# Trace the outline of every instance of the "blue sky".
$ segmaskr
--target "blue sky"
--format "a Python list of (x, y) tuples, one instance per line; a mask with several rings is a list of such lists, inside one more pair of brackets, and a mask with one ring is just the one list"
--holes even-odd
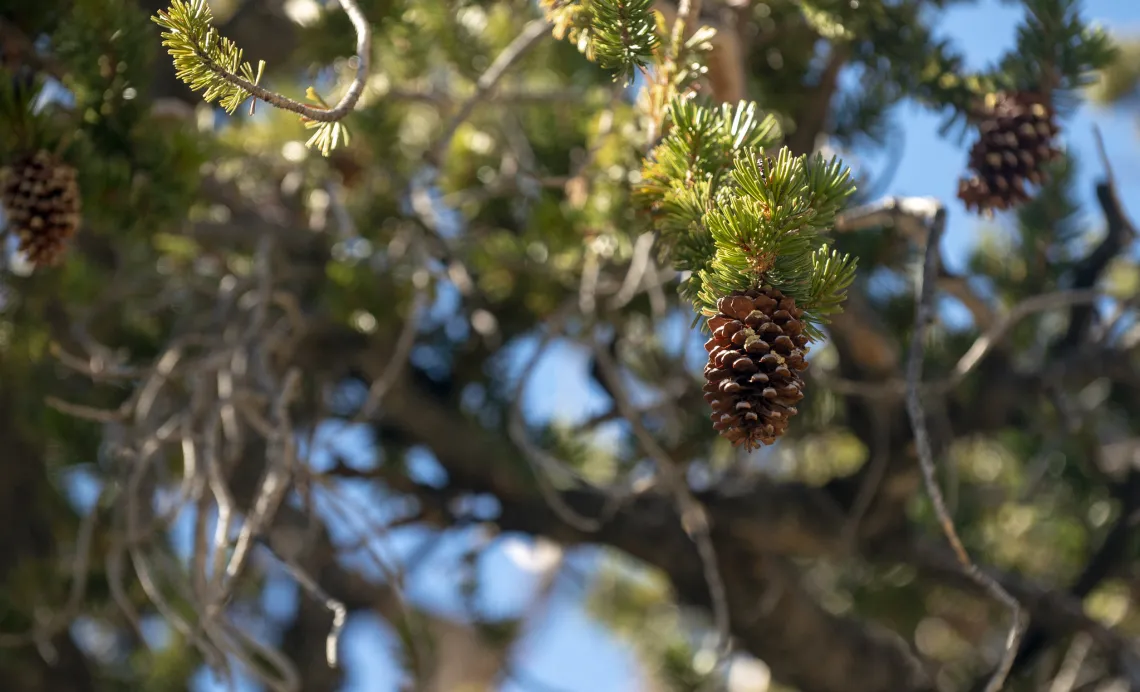
[[(539, 620), (531, 624), (515, 664), (529, 676), (568, 692), (629, 692), (636, 688), (637, 665), (630, 651), (583, 611), (581, 587), (566, 579), (557, 586), (554, 599)], [(898, 113), (897, 122), (905, 132), (905, 151), (887, 194), (936, 196), (949, 204), (950, 218), (944, 249), (951, 267), (960, 266), (980, 226), (955, 200), (957, 181), (965, 162), (965, 152), (954, 143), (938, 136), (939, 117), (906, 105)], [(1103, 173), (1095, 155), (1092, 131), (1094, 122), (1102, 129), (1125, 205), (1140, 196), (1140, 151), (1135, 117), (1086, 107), (1064, 124), (1068, 147), (1081, 154), (1079, 192), (1092, 224), (1100, 224), (1092, 198), (1092, 182)], [(541, 362), (533, 381), (542, 383), (544, 392), (527, 390), (524, 408), (533, 419), (580, 420), (604, 408), (605, 402), (589, 382), (587, 354), (567, 344), (556, 344)], [(397, 668), (391, 656), (395, 645), (386, 625), (373, 616), (362, 615), (351, 618), (342, 641), (342, 660), (348, 672), (345, 692), (387, 692), (396, 690)], [(485, 587), (477, 599), (483, 614), (502, 616), (521, 611), (534, 589), (535, 575), (527, 567), (527, 538), (508, 536), (496, 542), (479, 563)], [(1015, 24), (1021, 15), (1018, 7), (993, 1), (948, 12), (938, 29), (957, 41), (977, 67), (997, 58), (1012, 42)], [(453, 617), (463, 617), (463, 604), (455, 588), (456, 565), (472, 535), (458, 532), (444, 542), (410, 585), (407, 594), (416, 604)], [(1085, 14), (1117, 33), (1140, 31), (1140, 3), (1124, 0), (1087, 0)], [(283, 576), (275, 576), (263, 599), (268, 611), (286, 620), (299, 598), (296, 588)], [(354, 463), (371, 464), (358, 433), (329, 427), (325, 441), (347, 453)], [(392, 555), (406, 555), (428, 536), (424, 530), (406, 529), (395, 532), (382, 548)], [(384, 507), (383, 498), (361, 485), (346, 489), (364, 508)], [(577, 569), (588, 574), (598, 559), (597, 550), (583, 549), (568, 556)], [(78, 504), (88, 504), (92, 499), (89, 484), (73, 484)], [(195, 685), (200, 692), (224, 689), (202, 674)], [(529, 688), (509, 680), (500, 688), (507, 692), (526, 692)], [(357, 556), (348, 561), (362, 570), (375, 571), (370, 564)], [(425, 456), (420, 466), (430, 475), (432, 462)], [(271, 562), (259, 560), (271, 574), (276, 570)], [(337, 534), (345, 528), (332, 524)], [(320, 456), (314, 464), (328, 463)]]

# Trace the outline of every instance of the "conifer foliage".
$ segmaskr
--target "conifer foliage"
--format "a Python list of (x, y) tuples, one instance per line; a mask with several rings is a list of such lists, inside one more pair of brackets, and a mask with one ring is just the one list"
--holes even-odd
[[(713, 334), (705, 389), (713, 409), (714, 427), (734, 443), (750, 447), (774, 442), (787, 428), (787, 419), (797, 411), (792, 405), (803, 396), (798, 372), (808, 366), (803, 357), (810, 341), (821, 338), (828, 315), (838, 312), (855, 273), (855, 259), (827, 247), (825, 234), (855, 187), (849, 171), (837, 158), (794, 156), (786, 146), (772, 152), (782, 136), (772, 115), (762, 116), (756, 103), (714, 106), (696, 97), (690, 79), (678, 79), (677, 60), (696, 60), (691, 42), (676, 41), (669, 52), (657, 50), (659, 63), (650, 92), (670, 99), (661, 125), (666, 134), (648, 155), (633, 198), (660, 238), (662, 258), (687, 275), (680, 289)], [(618, 63), (623, 71), (638, 66), (647, 42), (643, 34), (624, 30), (624, 26), (651, 26), (650, 3), (626, 3), (621, 0), (593, 0), (589, 17), (595, 22), (570, 38), (585, 36), (601, 64)], [(548, 2), (548, 11), (563, 27), (572, 22), (574, 5)], [(736, 366), (744, 380), (728, 377)], [(621, 22), (601, 20), (621, 16)]]
[(1060, 158), (1058, 114), (1076, 100), (1075, 91), (1090, 84), (1096, 69), (1111, 60), (1115, 50), (1104, 31), (1090, 26), (1081, 17), (1078, 0), (1034, 0), (1025, 3), (1026, 13), (1023, 23), (1018, 27), (1016, 45), (1003, 59), (996, 70), (981, 76), (976, 82), (990, 89), (975, 96), (976, 106), (968, 113), (978, 130), (978, 138), (970, 151), (968, 161), (969, 174), (960, 180), (958, 196), (968, 208), (986, 215), (1023, 206), (1048, 178), (1050, 163)]
[[(160, 11), (151, 19), (162, 28), (163, 45), (173, 60), (176, 76), (195, 91), (202, 91), (203, 98), (208, 104), (216, 101), (231, 115), (246, 101), (260, 96), (271, 99), (276, 106), (285, 103), (304, 109), (304, 105), (259, 88), (265, 65), (265, 61), (259, 61), (256, 69), (248, 62), (243, 60), (243, 51), (231, 40), (221, 35), (213, 26), (213, 15), (206, 0), (174, 0), (166, 11)], [(341, 142), (347, 144), (349, 139), (347, 128), (339, 120), (321, 121), (302, 115), (301, 120), (307, 129), (315, 129), (306, 146), (315, 146), (325, 157)], [(332, 110), (310, 86), (306, 93), (307, 99), (318, 105), (308, 107), (326, 111)], [(256, 101), (252, 101), (249, 108), (252, 115)]]
[[(380, 619), (394, 635), (381, 663), (410, 690), (589, 685), (524, 655), (546, 635), (533, 619), (566, 597), (631, 646), (640, 688), (723, 690), (762, 672), (756, 689), (852, 692), (982, 690), (1008, 622), (966, 576), (998, 578), (1033, 622), (1010, 668), (1008, 690), (1050, 689), (1085, 648), (1075, 689), (1140, 684), (1131, 645), (1140, 624), (1137, 608), (1099, 624), (1094, 609), (1114, 603), (1139, 564), (1124, 540), (1140, 499), (1127, 462), (1140, 426), (1137, 267), (1127, 188), (1106, 175), (1093, 197), (1073, 184), (1103, 169), (1093, 151), (1064, 157), (1073, 106), (1108, 45), (1074, 10), (1129, 3), (1015, 0), (1025, 18), (1008, 55), (976, 71), (943, 17), (993, 13), (987, 0), (439, 0), (288, 2), (252, 0), (43, 0), (4, 3), (0, 27), (0, 238), (11, 251), (0, 267), (0, 558), (0, 688), (30, 692), (191, 689), (197, 679), (283, 692), (383, 685), (346, 653), (377, 642), (355, 619)], [(952, 178), (977, 177), (975, 205), (1014, 211), (950, 262), (931, 239), (964, 221), (951, 191), (894, 179), (912, 198), (889, 197), (893, 156), (916, 153), (895, 116), (902, 101), (971, 127)], [(487, 600), (503, 556), (534, 571), (535, 587), (499, 605)], [(942, 467), (955, 469), (954, 515), (945, 524), (916, 486), (916, 462), (934, 489)], [(405, 596), (448, 570), (461, 572), (462, 612)], [(1119, 145), (1107, 152), (1124, 185), (1131, 151)], [(296, 608), (276, 606), (285, 583), (297, 582)], [(962, 547), (936, 538), (948, 524), (961, 526)], [(593, 351), (581, 372), (563, 358)], [(964, 574), (958, 546), (977, 564)]]

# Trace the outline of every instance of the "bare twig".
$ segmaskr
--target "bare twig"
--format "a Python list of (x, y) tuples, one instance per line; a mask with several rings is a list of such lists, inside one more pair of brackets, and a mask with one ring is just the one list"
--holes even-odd
[(989, 352), (1008, 332), (1017, 323), (1033, 314), (1056, 308), (1090, 304), (1104, 296), (1102, 291), (1090, 289), (1081, 290), (1061, 291), (1033, 296), (1025, 299), (1017, 304), (974, 342), (970, 349), (959, 359), (950, 377), (939, 385), (939, 390), (946, 391), (957, 387), (969, 372), (973, 370)]
[(530, 21), (519, 34), (497, 57), (477, 81), (475, 92), (464, 101), (457, 112), (448, 123), (442, 135), (427, 156), (428, 163), (438, 165), (460, 126), (468, 119), (477, 105), (489, 95), (509, 68), (544, 36), (549, 25), (545, 18)]
[(1107, 152), (1101, 131), (1098, 125), (1094, 124), (1092, 129), (1099, 157), (1104, 170), (1105, 180), (1108, 186), (1115, 190), (1117, 189), (1115, 175), (1109, 158)]
[(385, 396), (406, 366), (413, 346), (422, 312), (427, 307), (428, 299), (427, 287), (429, 282), (425, 280), (416, 286), (416, 291), (403, 326), (397, 339), (392, 355), (381, 376), (371, 384), (366, 400), (351, 422), (357, 423), (369, 420), (375, 415)]
[(851, 232), (883, 226), (898, 228), (908, 237), (916, 241), (924, 237), (926, 225), (942, 207), (941, 201), (932, 197), (889, 197), (880, 201), (847, 210), (837, 218), (834, 228), (836, 232)]
[[(1083, 290), (1063, 290), (1029, 297), (1015, 305), (1009, 312), (997, 319), (991, 327), (978, 337), (968, 350), (961, 356), (949, 376), (940, 380), (920, 384), (920, 391), (925, 395), (943, 395), (954, 390), (982, 361), (986, 356), (1016, 324), (1034, 314), (1053, 309), (1090, 304), (1103, 297), (1104, 293), (1098, 290), (1087, 289)], [(844, 395), (877, 398), (899, 397), (905, 395), (909, 382), (904, 379), (895, 379), (880, 383), (858, 382), (826, 377), (827, 386)]]
[(655, 239), (653, 233), (646, 232), (640, 235), (635, 243), (631, 262), (625, 278), (618, 293), (610, 302), (611, 309), (619, 310), (633, 300), (647, 273), (649, 265), (653, 262), (651, 251)]
[(934, 286), (939, 262), (939, 243), (946, 225), (946, 211), (940, 208), (929, 226), (921, 283), (916, 293), (915, 324), (908, 356), (906, 372), (907, 395), (906, 406), (914, 434), (916, 451), (925, 486), (944, 535), (954, 551), (962, 569), (970, 578), (1010, 611), (1011, 621), (1001, 661), (986, 687), (984, 692), (996, 692), (1001, 689), (1015, 660), (1024, 625), (1021, 605), (1005, 588), (973, 563), (960, 539), (938, 484), (934, 458), (926, 425), (926, 416), (920, 391), (927, 324), (933, 319)]
[(127, 417), (128, 413), (123, 407), (113, 410), (96, 408), (68, 402), (53, 396), (47, 396), (44, 401), (48, 406), (73, 417), (95, 422), (106, 423), (122, 421)]
[(1091, 648), (1092, 640), (1090, 636), (1082, 632), (1077, 634), (1074, 638), (1066, 653), (1059, 671), (1053, 680), (1049, 688), (1049, 692), (1071, 692), (1075, 685), (1086, 656)]
[(720, 639), (718, 650), (718, 664), (722, 664), (732, 650), (731, 623), (726, 590), (719, 568), (715, 549), (712, 540), (708, 516), (703, 506), (693, 497), (681, 468), (648, 430), (625, 390), (616, 364), (606, 348), (595, 341), (594, 353), (616, 405), (631, 426), (635, 436), (647, 455), (654, 460), (674, 498), (684, 529), (697, 548), (711, 600), (714, 620)]
[(299, 565), (293, 560), (270, 551), (286, 569), (293, 578), (307, 591), (315, 598), (323, 603), (333, 616), (333, 621), (329, 632), (326, 638), (326, 659), (329, 666), (335, 668), (338, 664), (338, 646), (339, 638), (347, 618), (347, 607), (340, 601), (332, 597)]
[(557, 317), (536, 348), (535, 352), (523, 368), (523, 374), (515, 389), (508, 416), (508, 434), (530, 463), (536, 478), (537, 485), (544, 499), (558, 516), (570, 526), (587, 533), (597, 532), (619, 507), (619, 498), (612, 494), (607, 497), (607, 504), (599, 518), (585, 517), (569, 506), (547, 476), (548, 472), (556, 472), (571, 476), (577, 482), (588, 485), (587, 482), (557, 459), (529, 439), (522, 416), (522, 398), (530, 376), (552, 340), (557, 327)]
[[(583, 104), (587, 99), (588, 91), (581, 89), (518, 90), (505, 88), (496, 92), (495, 104), (541, 105), (558, 104)], [(441, 107), (450, 107), (461, 101), (456, 94), (437, 89), (411, 89), (393, 87), (382, 93), (384, 98), (403, 101), (429, 103)]]
[[(89, 574), (91, 549), (100, 510), (100, 504), (107, 491), (103, 490), (88, 513), (81, 521), (77, 534), (75, 550), (71, 560), (71, 585), (68, 600), (64, 608), (49, 618), (38, 619), (32, 630), (23, 634), (10, 634), (0, 633), (0, 648), (22, 646), (34, 642), (46, 642), (50, 647), (50, 640), (58, 633), (69, 627), (78, 615), (86, 592)], [(41, 645), (41, 651), (45, 648)]]

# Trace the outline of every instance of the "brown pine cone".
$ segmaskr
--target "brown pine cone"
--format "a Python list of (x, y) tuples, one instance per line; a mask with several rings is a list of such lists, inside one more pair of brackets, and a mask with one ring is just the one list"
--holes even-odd
[(0, 204), (4, 208), (9, 228), (14, 231), (19, 239), (19, 249), (33, 265), (43, 266), (57, 263), (66, 248), (66, 243), (75, 233), (79, 224), (80, 199), (75, 170), (48, 152), (40, 150), (19, 160), (0, 172)]
[(735, 445), (751, 450), (763, 444), (771, 444), (786, 431), (790, 418), (798, 412), (795, 406), (803, 397), (803, 380), (800, 373), (809, 366), (805, 358), (809, 347), (802, 320), (803, 310), (796, 307), (792, 298), (770, 286), (722, 297), (718, 302), (719, 313), (707, 321), (713, 336), (704, 344), (710, 358), (704, 372), (707, 382), (704, 387), (705, 397), (712, 407), (713, 428)]
[(980, 114), (979, 139), (970, 150), (969, 165), (975, 175), (960, 180), (958, 196), (968, 208), (989, 214), (996, 210), (1006, 210), (1020, 205), (1031, 199), (1026, 185), (1041, 185), (1044, 181), (1043, 165), (1061, 156), (1054, 142), (1060, 131), (1054, 117), (1054, 112), (1044, 97), (1026, 92), (993, 94)]

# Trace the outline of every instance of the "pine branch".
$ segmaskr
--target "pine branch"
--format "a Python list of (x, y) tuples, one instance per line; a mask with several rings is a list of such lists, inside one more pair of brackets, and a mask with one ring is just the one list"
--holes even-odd
[(326, 156), (342, 137), (347, 143), (347, 131), (339, 122), (353, 110), (361, 95), (368, 75), (371, 49), (371, 28), (354, 0), (338, 0), (355, 28), (357, 37), (357, 72), (347, 91), (336, 106), (328, 107), (310, 91), (309, 98), (322, 104), (317, 106), (307, 105), (259, 86), (265, 63), (260, 61), (256, 69), (248, 62), (242, 61), (242, 50), (231, 40), (220, 35), (212, 25), (213, 17), (206, 0), (173, 0), (170, 9), (158, 12), (151, 20), (166, 30), (162, 32), (163, 44), (173, 59), (177, 77), (195, 91), (202, 91), (206, 103), (217, 101), (230, 114), (251, 97), (264, 101), (275, 107), (301, 115), (306, 127), (318, 129), (308, 143), (319, 147)]
[(661, 42), (653, 12), (653, 0), (539, 0), (547, 18), (553, 25), (553, 35), (559, 39), (567, 38), (590, 60), (615, 73), (615, 80), (620, 78), (628, 82), (637, 70), (645, 70), (650, 66)]
[(615, 71), (615, 79), (619, 77), (628, 82), (637, 69), (646, 69), (660, 43), (655, 19), (652, 12), (653, 0), (593, 0), (589, 3), (592, 24), (595, 33), (593, 51), (598, 63), (603, 67)]
[[(684, 3), (671, 35), (668, 55), (660, 55), (647, 109), (652, 123), (664, 122), (667, 133), (647, 157), (632, 195), (635, 207), (647, 216), (660, 237), (661, 257), (685, 274), (680, 293), (693, 303), (698, 314), (716, 315), (718, 300), (734, 293), (772, 285), (792, 298), (804, 312), (805, 330), (810, 338), (819, 339), (828, 315), (838, 312), (854, 274), (854, 259), (824, 249), (820, 232), (831, 227), (854, 187), (849, 170), (836, 158), (796, 156), (785, 146), (773, 157), (763, 153), (781, 137), (773, 117), (760, 118), (755, 103), (713, 108), (692, 98), (688, 83), (701, 72), (701, 58), (711, 34), (698, 29), (685, 42), (685, 25), (696, 17), (698, 3)], [(645, 0), (592, 0), (589, 4), (544, 0), (543, 6), (558, 36), (570, 36), (588, 55), (591, 50), (599, 62), (628, 74), (661, 42), (650, 25), (651, 3)], [(696, 64), (680, 70), (679, 62)]]
[(709, 211), (702, 220), (714, 239), (716, 254), (699, 273), (700, 290), (695, 301), (697, 311), (709, 315), (717, 314), (717, 300), (726, 295), (770, 284), (793, 298), (805, 312), (806, 331), (813, 340), (821, 337), (819, 326), (827, 323), (827, 316), (838, 312), (854, 275), (855, 260), (827, 249), (819, 233), (833, 225), (843, 201), (855, 191), (849, 172), (836, 158), (828, 161), (816, 156), (809, 165), (805, 156), (793, 156), (786, 146), (773, 158), (748, 149), (737, 154), (730, 182), (737, 196)]
[(734, 107), (727, 104), (714, 108), (691, 100), (675, 99), (667, 111), (668, 132), (663, 140), (650, 154), (643, 165), (641, 181), (633, 188), (633, 200), (636, 208), (650, 217), (660, 236), (660, 253), (663, 259), (671, 259), (676, 270), (690, 274), (682, 283), (681, 295), (695, 303), (702, 291), (702, 273), (716, 253), (716, 246), (704, 223), (705, 214), (712, 208), (732, 167), (735, 154), (744, 149), (763, 149), (773, 146), (781, 136), (778, 126), (772, 115), (761, 115), (755, 103), (743, 102)]
[(1095, 71), (1107, 66), (1115, 56), (1116, 48), (1103, 29), (1090, 26), (1081, 15), (1078, 0), (1023, 0), (1027, 15), (1017, 30), (1016, 46), (1002, 60), (1000, 78), (1014, 88), (1061, 92), (1062, 97), (1070, 97), (1069, 93), (1095, 81)]

